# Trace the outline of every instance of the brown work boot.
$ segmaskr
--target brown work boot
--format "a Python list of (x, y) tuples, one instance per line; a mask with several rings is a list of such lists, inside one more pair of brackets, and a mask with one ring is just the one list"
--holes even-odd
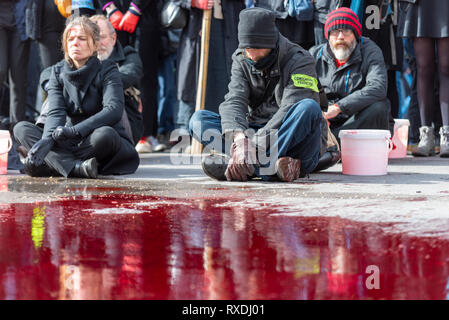
[(301, 161), (300, 159), (296, 159), (289, 157), (282, 157), (277, 160), (276, 165), (276, 173), (279, 179), (284, 182), (290, 182), (294, 181), (298, 179), (300, 175), (300, 169)]

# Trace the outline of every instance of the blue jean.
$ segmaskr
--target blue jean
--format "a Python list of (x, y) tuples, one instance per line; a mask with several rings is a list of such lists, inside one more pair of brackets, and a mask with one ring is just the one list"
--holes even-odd
[(178, 102), (178, 112), (176, 118), (176, 128), (179, 129), (185, 129), (187, 130), (189, 126), (189, 121), (195, 110), (195, 105), (192, 103), (190, 103), (180, 100)]
[[(301, 160), (301, 174), (307, 174), (313, 171), (318, 163), (320, 155), (321, 129), (322, 114), (319, 104), (315, 101), (311, 99), (303, 99), (291, 107), (284, 117), (281, 125), (277, 133), (277, 140), (278, 158), (287, 156)], [(221, 137), (222, 152), (229, 154), (228, 146), (222, 135), (221, 120), (220, 115), (206, 110), (201, 110), (194, 113), (190, 120), (189, 127), (189, 132), (191, 136), (206, 146), (214, 142), (213, 138), (209, 138), (205, 132), (209, 130), (215, 130)], [(257, 130), (259, 127), (250, 124), (250, 128)], [(268, 178), (258, 174), (258, 169), (255, 174), (264, 178)]]
[(175, 74), (176, 53), (166, 57), (158, 69), (158, 113), (157, 111), (158, 119), (158, 134), (164, 134), (173, 131), (174, 127), (174, 118), (177, 100), (176, 101)]

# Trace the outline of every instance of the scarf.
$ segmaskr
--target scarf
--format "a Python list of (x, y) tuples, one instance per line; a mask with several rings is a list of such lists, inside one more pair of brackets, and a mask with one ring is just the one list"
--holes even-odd
[(277, 42), (276, 48), (272, 49), (268, 55), (256, 62), (252, 60), (246, 56), (246, 52), (244, 55), (247, 62), (248, 63), (256, 69), (260, 71), (261, 71), (265, 70), (272, 66), (277, 59), (279, 50), (279, 38)]

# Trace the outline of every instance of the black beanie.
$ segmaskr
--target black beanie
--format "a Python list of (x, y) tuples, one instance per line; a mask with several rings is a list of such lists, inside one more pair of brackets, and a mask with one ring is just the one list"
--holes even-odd
[(276, 46), (278, 35), (278, 31), (275, 24), (275, 20), (276, 16), (274, 12), (263, 8), (255, 7), (257, 8), (250, 8), (242, 10), (239, 15), (238, 34), (239, 48), (243, 49), (246, 48), (276, 48)]

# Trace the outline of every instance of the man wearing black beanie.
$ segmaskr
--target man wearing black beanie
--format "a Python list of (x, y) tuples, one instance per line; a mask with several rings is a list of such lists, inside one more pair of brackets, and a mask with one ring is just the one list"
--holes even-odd
[(267, 181), (277, 180), (288, 182), (293, 181), (313, 171), (317, 165), (321, 154), (327, 149), (327, 126), (321, 111), (318, 84), (314, 61), (311, 55), (301, 47), (289, 41), (279, 33), (275, 25), (275, 12), (260, 8), (241, 10), (238, 28), (239, 47), (233, 54), (232, 74), (225, 100), (219, 107), (219, 114), (204, 110), (194, 113), (189, 124), (190, 134), (207, 148), (216, 152), (202, 159), (203, 169), (206, 174), (215, 179), (245, 181), (249, 178), (259, 177)]

